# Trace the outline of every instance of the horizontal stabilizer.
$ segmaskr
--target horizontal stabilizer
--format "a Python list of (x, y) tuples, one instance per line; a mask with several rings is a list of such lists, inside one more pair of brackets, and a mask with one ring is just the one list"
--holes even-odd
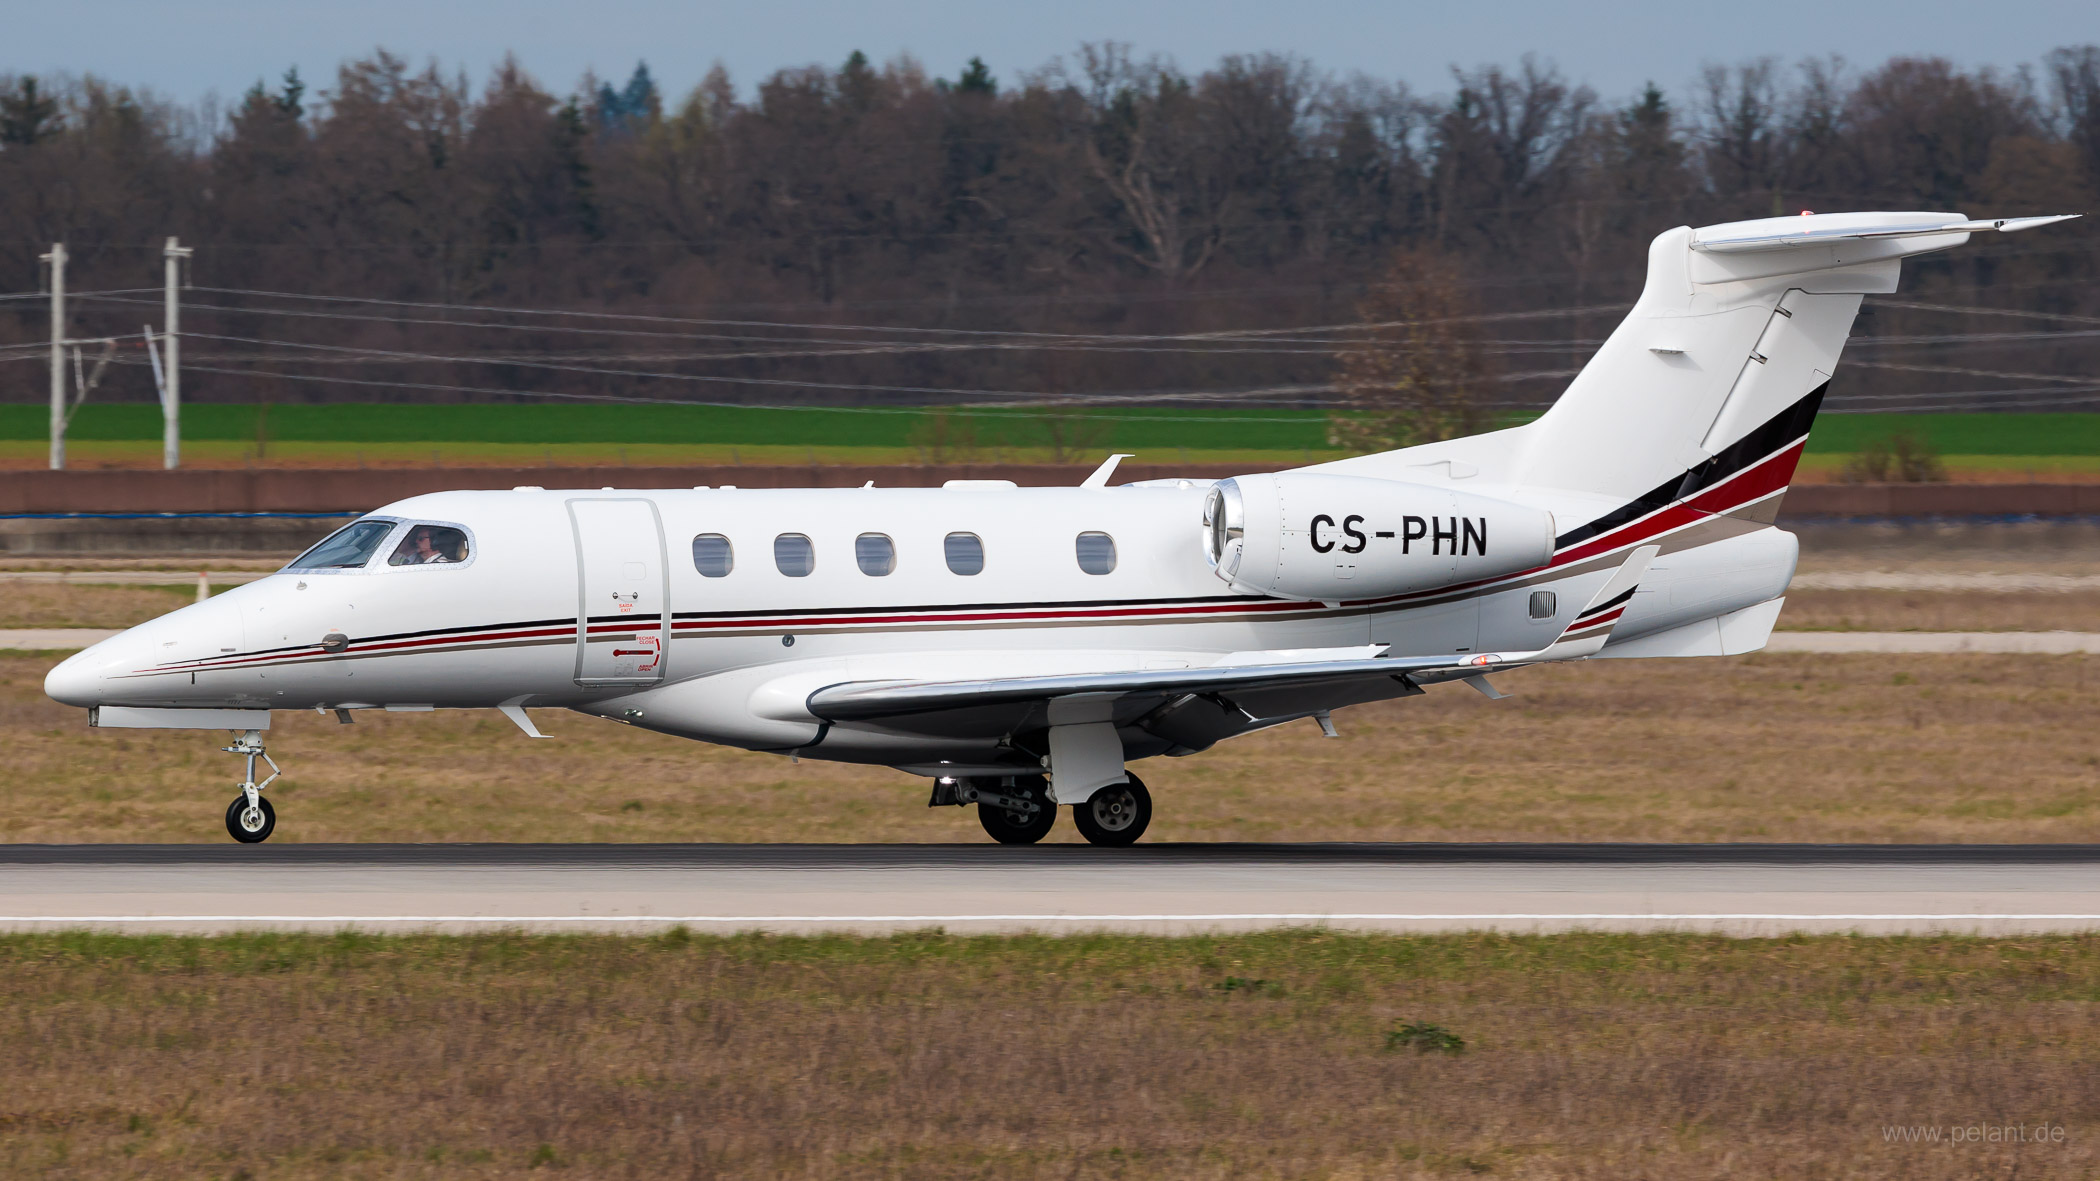
[(2075, 214), (1996, 219), (1935, 218), (1928, 220), (1915, 215), (1809, 215), (1797, 218), (1774, 218), (1707, 227), (1696, 232), (1689, 246), (1693, 251), (1712, 254), (1729, 254), (1790, 249), (1826, 243), (1984, 232), (2015, 232), (2083, 216)]

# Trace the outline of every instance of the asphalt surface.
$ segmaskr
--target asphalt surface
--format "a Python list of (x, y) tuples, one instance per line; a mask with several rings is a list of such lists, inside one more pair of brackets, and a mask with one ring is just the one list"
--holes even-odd
[(1017, 848), (983, 845), (238, 845), (0, 846), (0, 930), (96, 929), (187, 933), (266, 929), (654, 931), (681, 924), (703, 931), (880, 932), (936, 927), (962, 932), (1099, 930), (1181, 933), (1310, 926), (1387, 931), (1695, 930), (1740, 935), (1812, 932), (2017, 934), (2100, 930), (2100, 846), (1615, 845), (1523, 844), (1142, 845), (1124, 850), (1058, 845)]

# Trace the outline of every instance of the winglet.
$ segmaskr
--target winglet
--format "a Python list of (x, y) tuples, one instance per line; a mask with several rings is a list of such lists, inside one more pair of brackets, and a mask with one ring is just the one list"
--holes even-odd
[(1133, 457), (1133, 453), (1120, 453), (1110, 455), (1098, 468), (1083, 481), (1080, 488), (1104, 488), (1122, 459)]
[(1627, 607), (1636, 588), (1660, 550), (1655, 544), (1635, 548), (1556, 641), (1546, 649), (1545, 659), (1573, 659), (1591, 655), (1602, 648)]

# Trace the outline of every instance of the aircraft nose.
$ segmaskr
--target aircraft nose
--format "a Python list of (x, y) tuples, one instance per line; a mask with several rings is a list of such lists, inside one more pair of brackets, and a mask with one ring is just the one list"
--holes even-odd
[(110, 685), (107, 675), (113, 666), (122, 663), (124, 636), (106, 639), (68, 657), (48, 672), (44, 684), (45, 695), (63, 704), (86, 707), (104, 704)]
[(101, 673), (102, 655), (99, 644), (74, 654), (51, 669), (45, 678), (44, 689), (47, 696), (63, 704), (85, 707), (98, 704), (97, 695), (103, 681)]

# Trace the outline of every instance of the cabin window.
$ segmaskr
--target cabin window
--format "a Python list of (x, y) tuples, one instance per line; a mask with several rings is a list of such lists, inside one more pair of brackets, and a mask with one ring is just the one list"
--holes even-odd
[(774, 554), (776, 566), (780, 573), (789, 577), (806, 577), (814, 571), (814, 550), (812, 542), (805, 534), (782, 534), (776, 537), (774, 544)]
[(375, 555), (398, 522), (387, 520), (359, 520), (327, 536), (291, 563), (286, 569), (338, 569), (361, 568)]
[(431, 565), (460, 563), (468, 559), (467, 535), (460, 529), (423, 523), (418, 523), (411, 528), (388, 560), (389, 566)]
[(1117, 560), (1114, 540), (1108, 533), (1094, 531), (1081, 532), (1076, 539), (1076, 554), (1079, 567), (1085, 572), (1092, 575), (1107, 575), (1116, 568)]
[(887, 576), (895, 569), (895, 554), (892, 539), (885, 535), (877, 533), (867, 533), (857, 536), (855, 543), (855, 557), (857, 565), (863, 574), (875, 577)]
[(980, 574), (984, 567), (984, 552), (981, 539), (973, 533), (956, 532), (948, 534), (944, 540), (944, 552), (948, 569), (956, 575), (971, 576)]
[(695, 536), (692, 543), (693, 562), (698, 573), (707, 578), (723, 578), (731, 573), (734, 563), (733, 547), (726, 536), (712, 533)]
[(1535, 620), (1543, 620), (1553, 618), (1557, 613), (1557, 594), (1552, 591), (1533, 591), (1529, 597), (1529, 616)]

